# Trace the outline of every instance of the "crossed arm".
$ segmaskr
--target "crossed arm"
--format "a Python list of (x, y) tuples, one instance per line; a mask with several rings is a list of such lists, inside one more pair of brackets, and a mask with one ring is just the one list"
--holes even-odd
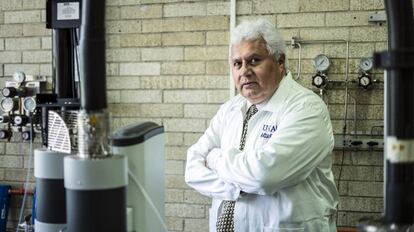
[(206, 196), (226, 200), (236, 200), (242, 192), (264, 195), (271, 195), (281, 189), (298, 183), (306, 179), (332, 149), (333, 140), (329, 125), (329, 117), (324, 109), (307, 105), (290, 111), (283, 116), (277, 131), (264, 147), (241, 151), (236, 148), (232, 148), (224, 150), (220, 148), (221, 131), (224, 124), (224, 112), (221, 108), (212, 120), (209, 127), (197, 143), (188, 149), (185, 179), (187, 184)]

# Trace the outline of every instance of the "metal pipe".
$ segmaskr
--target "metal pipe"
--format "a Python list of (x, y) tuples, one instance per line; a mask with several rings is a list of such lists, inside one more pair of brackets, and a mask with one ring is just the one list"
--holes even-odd
[[(298, 54), (298, 70), (297, 77), (294, 79), (297, 80), (300, 78), (301, 70), (301, 63), (302, 57), (301, 59), (302, 53), (302, 48), (301, 44), (297, 42), (297, 43), (294, 44), (297, 45), (299, 49)], [(322, 94), (321, 95), (322, 97)]]

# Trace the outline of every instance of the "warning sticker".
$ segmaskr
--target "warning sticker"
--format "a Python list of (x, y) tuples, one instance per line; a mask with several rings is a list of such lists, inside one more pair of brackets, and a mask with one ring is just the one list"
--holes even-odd
[(80, 16), (80, 7), (79, 2), (66, 2), (62, 3), (58, 3), (57, 6), (57, 20), (78, 20)]

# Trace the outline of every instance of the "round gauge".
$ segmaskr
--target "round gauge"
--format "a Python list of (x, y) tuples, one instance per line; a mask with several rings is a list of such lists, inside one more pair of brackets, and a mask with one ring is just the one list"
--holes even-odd
[(31, 135), (30, 131), (23, 131), (21, 135), (23, 140), (27, 140), (26, 141), (31, 139)]
[(319, 88), (323, 87), (326, 83), (326, 76), (324, 75), (316, 74), (316, 75), (312, 77), (312, 85), (317, 86), (315, 87)]
[(330, 62), (327, 56), (322, 54), (315, 56), (314, 61), (313, 59), (315, 69), (321, 72), (325, 71), (329, 68), (330, 64)]
[(26, 97), (23, 102), (23, 105), (24, 109), (30, 112), (34, 112), (35, 108), (36, 110), (37, 103), (36, 105), (36, 100), (32, 97)]
[(359, 85), (365, 88), (368, 88), (372, 83), (371, 77), (367, 75), (363, 75), (359, 77), (358, 81)]
[(16, 115), (13, 120), (15, 125), (20, 126), (25, 125), (27, 122), (27, 117), (24, 115)]
[(25, 81), (26, 77), (25, 73), (21, 72), (17, 72), (13, 74), (13, 78), (16, 82), (21, 83)]
[(1, 115), (0, 118), (0, 123), (6, 123), (10, 122), (10, 119), (8, 115)]
[(15, 110), (17, 108), (17, 104), (15, 104), (15, 101), (11, 98), (2, 98), (0, 101), (0, 106), (1, 110), (3, 110), (5, 112), (9, 112)]
[(373, 60), (370, 58), (362, 58), (360, 61), (359, 68), (360, 66), (361, 70), (366, 71), (364, 72), (370, 71), (373, 67)]
[(4, 97), (12, 97), (16, 96), (18, 92), (16, 88), (12, 87), (6, 87), (2, 89), (1, 92)]
[(6, 139), (10, 137), (11, 133), (9, 131), (2, 129), (0, 129), (0, 139)]

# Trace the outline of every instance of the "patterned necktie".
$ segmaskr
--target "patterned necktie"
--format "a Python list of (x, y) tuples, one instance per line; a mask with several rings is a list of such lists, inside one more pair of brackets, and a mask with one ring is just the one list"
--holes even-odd
[[(233, 232), (234, 230), (234, 213), (235, 201), (224, 201), (223, 204), (223, 208), (222, 213), (218, 218), (216, 226), (217, 228), (217, 232)], [(248, 122), (251, 117), (258, 111), (255, 105), (251, 105), (248, 110), (246, 114), (246, 117), (243, 122), (243, 127), (239, 148), (239, 150), (243, 151), (245, 144), (246, 136), (248, 128)]]

